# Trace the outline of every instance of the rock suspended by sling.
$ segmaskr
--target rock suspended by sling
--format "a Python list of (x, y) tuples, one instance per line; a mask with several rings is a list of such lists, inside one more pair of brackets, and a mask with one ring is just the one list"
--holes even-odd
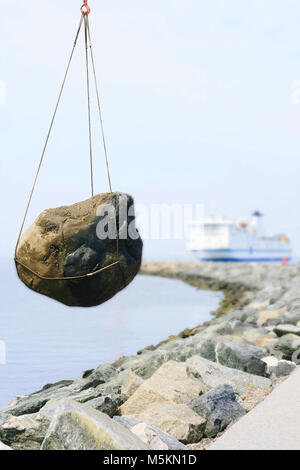
[[(143, 244), (135, 225), (133, 202), (131, 196), (121, 193), (103, 193), (75, 205), (45, 210), (28, 229), (21, 238), (16, 253), (16, 265), (19, 277), (30, 289), (59, 301), (69, 306), (93, 307), (107, 301), (124, 288), (132, 281), (140, 269)], [(52, 278), (65, 278), (69, 279), (54, 279)]]

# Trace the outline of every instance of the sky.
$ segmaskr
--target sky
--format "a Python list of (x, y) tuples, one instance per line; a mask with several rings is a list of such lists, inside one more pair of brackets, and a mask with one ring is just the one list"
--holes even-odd
[[(211, 0), (207, 2), (196, 0), (153, 0), (149, 2), (138, 0), (90, 0), (90, 21), (114, 189), (132, 194), (137, 204), (204, 204), (207, 208), (213, 202), (216, 214), (237, 218), (247, 218), (253, 210), (259, 209), (266, 215), (265, 224), (268, 233), (285, 232), (291, 237), (296, 256), (300, 254), (299, 185), (300, 173), (300, 1), (284, 0)], [(57, 96), (80, 17), (80, 1), (70, 0), (0, 0), (0, 77), (1, 223), (2, 231), (0, 255), (12, 257), (18, 232)], [(89, 197), (88, 137), (84, 59), (84, 39), (81, 35), (46, 155), (28, 219), (30, 224), (43, 209), (73, 203)], [(184, 258), (184, 241), (150, 241), (145, 242), (145, 258)], [(93, 136), (97, 193), (108, 189), (93, 92)]]

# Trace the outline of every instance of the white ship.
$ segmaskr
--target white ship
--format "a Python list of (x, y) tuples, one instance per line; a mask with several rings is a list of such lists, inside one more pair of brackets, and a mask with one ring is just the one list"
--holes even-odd
[(253, 214), (250, 224), (246, 221), (242, 220), (237, 222), (219, 217), (214, 217), (190, 224), (190, 234), (188, 242), (187, 249), (193, 253), (200, 261), (239, 262), (287, 262), (291, 260), (292, 252), (290, 241), (285, 235), (281, 234), (273, 236), (265, 236), (263, 225), (263, 215), (258, 211)]

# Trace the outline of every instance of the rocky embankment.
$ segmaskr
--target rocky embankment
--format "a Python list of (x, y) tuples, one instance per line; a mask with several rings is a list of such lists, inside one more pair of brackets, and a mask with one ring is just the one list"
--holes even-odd
[(9, 449), (67, 449), (166, 449), (203, 448), (230, 425), (248, 412), (269, 394), (277, 383), (294, 370), (300, 356), (300, 266), (286, 266), (241, 264), (145, 263), (142, 273), (180, 279), (196, 287), (224, 291), (224, 299), (211, 321), (171, 337), (158, 345), (145, 348), (135, 356), (121, 358), (112, 364), (101, 365), (95, 370), (86, 371), (80, 379), (46, 385), (42, 390), (28, 396), (14, 398), (11, 403), (0, 411), (0, 450)]

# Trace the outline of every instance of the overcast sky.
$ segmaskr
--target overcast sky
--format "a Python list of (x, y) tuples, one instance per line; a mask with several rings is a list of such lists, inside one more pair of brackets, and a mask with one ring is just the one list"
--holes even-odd
[[(138, 203), (214, 203), (217, 214), (240, 218), (246, 217), (257, 207), (266, 215), (265, 224), (268, 232), (286, 232), (291, 236), (296, 254), (300, 253), (299, 187), (300, 171), (300, 2), (289, 0), (209, 0), (153, 0), (149, 2), (138, 0), (90, 0), (92, 11), (90, 18), (97, 70), (101, 84), (104, 117), (114, 189), (131, 193)], [(0, 49), (1, 215), (1, 255), (12, 256), (16, 238), (57, 95), (80, 16), (80, 0), (0, 0)], [(88, 142), (83, 37), (81, 36), (30, 213), (29, 223), (45, 208), (72, 203), (89, 197)], [(145, 256), (183, 256), (184, 242), (168, 243), (146, 242)], [(108, 190), (97, 124), (94, 131), (97, 192)], [(6, 86), (6, 101), (3, 95)]]

